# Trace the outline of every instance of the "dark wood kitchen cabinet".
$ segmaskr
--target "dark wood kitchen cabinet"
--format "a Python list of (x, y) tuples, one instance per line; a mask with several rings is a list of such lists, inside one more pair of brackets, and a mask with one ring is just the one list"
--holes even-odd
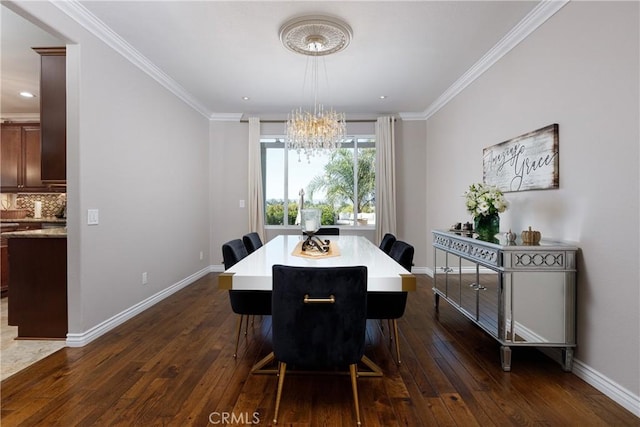
[(8, 324), (18, 327), (18, 339), (58, 338), (62, 339), (66, 338), (67, 330), (67, 241), (66, 237), (53, 238), (37, 237), (15, 237), (8, 236), (9, 260), (9, 279)]
[[(0, 294), (3, 298), (8, 294), (9, 276), (8, 248), (7, 239), (2, 237), (0, 240), (0, 259), (1, 263), (0, 268)], [(12, 225), (10, 226), (2, 226), (2, 232), (11, 231), (15, 231), (17, 228), (17, 226)]]
[(41, 192), (47, 190), (41, 179), (41, 132), (39, 123), (2, 123), (0, 130), (0, 159), (1, 181), (1, 192)]
[(40, 94), (40, 116), (42, 145), (41, 150), (41, 175), (43, 182), (49, 185), (62, 185), (66, 183), (66, 47), (54, 47), (52, 48), (33, 48), (41, 57)]
[[(0, 252), (1, 258), (0, 273), (1, 277), (0, 288), (0, 294), (3, 298), (8, 295), (9, 283), (9, 267), (8, 244), (8, 239), (2, 237), (0, 240)], [(22, 231), (42, 229), (42, 222), (20, 222), (18, 219), (9, 223), (3, 223), (1, 232)]]

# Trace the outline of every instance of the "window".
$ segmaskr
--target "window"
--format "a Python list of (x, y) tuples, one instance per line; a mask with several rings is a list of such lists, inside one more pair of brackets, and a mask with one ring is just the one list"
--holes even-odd
[(349, 137), (336, 152), (327, 150), (307, 160), (305, 155), (287, 147), (283, 137), (261, 138), (263, 185), (265, 199), (265, 225), (288, 225), (293, 226), (299, 224), (299, 207), (303, 191), (303, 209), (314, 208), (321, 210), (321, 225), (363, 226), (375, 224), (375, 138), (371, 136)]

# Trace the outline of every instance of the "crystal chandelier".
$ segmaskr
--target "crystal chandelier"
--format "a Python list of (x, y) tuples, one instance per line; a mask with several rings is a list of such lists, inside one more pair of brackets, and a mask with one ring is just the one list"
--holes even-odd
[(332, 109), (325, 110), (317, 101), (318, 83), (318, 57), (338, 52), (346, 48), (350, 41), (352, 34), (349, 26), (333, 18), (313, 16), (294, 19), (283, 26), (280, 31), (280, 38), (285, 47), (297, 53), (312, 57), (312, 74), (314, 98), (313, 112), (300, 108), (294, 109), (290, 114), (286, 123), (286, 142), (300, 154), (304, 153), (308, 161), (321, 150), (340, 148), (342, 142), (346, 136), (346, 127), (345, 114), (336, 112)]

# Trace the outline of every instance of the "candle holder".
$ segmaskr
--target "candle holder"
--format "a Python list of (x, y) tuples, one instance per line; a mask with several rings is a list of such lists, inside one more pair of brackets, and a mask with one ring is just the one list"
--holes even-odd
[(318, 209), (301, 209), (301, 227), (303, 234), (307, 236), (307, 238), (303, 243), (301, 247), (302, 251), (312, 250), (316, 250), (320, 252), (327, 253), (329, 250), (330, 240), (322, 240), (314, 234), (320, 229), (321, 211)]

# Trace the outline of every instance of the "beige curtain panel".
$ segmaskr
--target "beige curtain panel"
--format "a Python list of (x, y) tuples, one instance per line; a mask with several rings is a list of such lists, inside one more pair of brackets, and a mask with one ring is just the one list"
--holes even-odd
[(389, 233), (396, 234), (396, 195), (395, 172), (395, 143), (394, 120), (392, 117), (386, 116), (378, 118), (375, 126), (376, 136), (376, 242), (380, 242), (385, 233)]
[(262, 181), (260, 141), (260, 123), (259, 118), (253, 117), (249, 117), (248, 163), (248, 194), (249, 226), (251, 232), (257, 232), (263, 242), (265, 242), (264, 221), (264, 207)]

